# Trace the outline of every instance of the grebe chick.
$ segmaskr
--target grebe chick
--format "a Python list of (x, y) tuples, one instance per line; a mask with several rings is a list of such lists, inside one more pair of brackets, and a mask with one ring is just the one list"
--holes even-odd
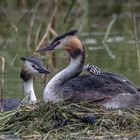
[(75, 102), (77, 103), (83, 101), (94, 100), (94, 98), (98, 98), (105, 96), (112, 96), (110, 97), (123, 93), (128, 93), (133, 94), (137, 93), (137, 89), (133, 83), (126, 78), (116, 73), (106, 72), (102, 72), (98, 74), (85, 74), (78, 76), (81, 72), (83, 69), (85, 57), (85, 51), (83, 46), (79, 38), (75, 35), (77, 31), (76, 30), (72, 30), (72, 31), (67, 32), (57, 37), (48, 45), (42, 48), (40, 48), (35, 51), (40, 52), (52, 50), (63, 50), (67, 51), (71, 58), (70, 64), (64, 69), (55, 75), (48, 83), (45, 88), (43, 96), (44, 96), (44, 101), (46, 102), (53, 101), (51, 102), (56, 102), (60, 100), (62, 98), (65, 100), (69, 99), (71, 102)]
[[(48, 74), (49, 72), (43, 65), (42, 61), (40, 59), (33, 57), (23, 57), (20, 59), (24, 61), (24, 64), (21, 70), (20, 75), (20, 76), (23, 81), (23, 83), (25, 98), (28, 94), (30, 98), (29, 97), (27, 103), (32, 104), (30, 103), (35, 103), (37, 100), (34, 92), (33, 85), (33, 79), (35, 76), (35, 75), (39, 73)], [(1, 112), (6, 111), (12, 110), (17, 108), (21, 103), (21, 100), (20, 99), (8, 98), (4, 99), (0, 99), (0, 108)]]
[(90, 65), (88, 64), (84, 66), (83, 69), (84, 70), (90, 73), (91, 74), (100, 74), (100, 69), (95, 65)]
[(22, 69), (21, 68), (20, 76), (23, 81), (23, 86), (25, 98), (27, 98), (27, 103), (32, 104), (36, 103), (37, 101), (37, 100), (34, 90), (33, 84), (34, 76), (35, 78), (36, 74), (43, 73), (41, 74), (46, 74), (50, 73), (47, 68), (44, 67), (42, 62), (41, 60), (37, 58), (32, 56), (33, 57), (21, 57), (21, 60), (25, 61), (24, 62)]

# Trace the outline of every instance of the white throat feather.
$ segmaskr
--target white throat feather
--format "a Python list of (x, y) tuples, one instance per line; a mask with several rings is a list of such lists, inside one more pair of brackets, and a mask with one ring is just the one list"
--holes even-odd
[(23, 83), (24, 93), (27, 103), (32, 104), (36, 102), (37, 102), (36, 96), (34, 91), (33, 82), (33, 78), (29, 79), (28, 81), (24, 81)]
[(45, 88), (43, 95), (44, 96), (43, 98), (45, 102), (50, 102), (48, 101), (57, 102), (59, 100), (60, 100), (59, 94), (59, 90), (63, 84), (75, 76), (79, 74), (80, 74), (81, 70), (82, 71), (84, 60), (83, 62), (84, 57), (81, 55), (80, 55), (75, 59), (71, 58), (70, 64), (63, 70), (61, 71), (52, 78), (49, 82)]

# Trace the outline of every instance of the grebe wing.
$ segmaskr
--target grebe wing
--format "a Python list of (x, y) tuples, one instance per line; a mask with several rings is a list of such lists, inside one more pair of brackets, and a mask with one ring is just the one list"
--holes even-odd
[(122, 93), (130, 93), (132, 94), (137, 93), (137, 89), (133, 83), (126, 78), (120, 75), (115, 73), (103, 72), (99, 74), (90, 75), (92, 74), (86, 75), (86, 74), (73, 78), (67, 82), (63, 84), (61, 88), (59, 94), (63, 93), (63, 97), (66, 98), (76, 99), (77, 98), (79, 100), (86, 100), (91, 99), (96, 97), (107, 96), (113, 96)]
[(139, 106), (140, 104), (140, 94), (135, 94), (126, 93), (122, 94), (118, 94), (117, 96), (113, 97), (111, 98), (113, 99), (106, 101), (108, 102), (105, 102), (101, 105), (108, 109), (112, 109), (125, 108), (132, 108), (136, 106)]
[(136, 88), (134, 84), (129, 80), (125, 77), (120, 74), (111, 72), (103, 72), (100, 74), (107, 75), (113, 80), (119, 83), (126, 84), (127, 82), (127, 84), (135, 87)]

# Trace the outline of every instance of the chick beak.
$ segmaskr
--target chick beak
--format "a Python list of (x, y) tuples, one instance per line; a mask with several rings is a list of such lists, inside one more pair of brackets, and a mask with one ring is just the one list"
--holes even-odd
[(40, 68), (34, 68), (40, 73), (47, 74), (51, 73), (47, 68), (43, 67), (38, 67)]

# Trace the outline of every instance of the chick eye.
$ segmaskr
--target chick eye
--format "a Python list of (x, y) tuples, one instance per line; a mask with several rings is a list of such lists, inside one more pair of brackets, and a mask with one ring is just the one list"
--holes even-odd
[(37, 66), (33, 65), (31, 66), (34, 68)]

